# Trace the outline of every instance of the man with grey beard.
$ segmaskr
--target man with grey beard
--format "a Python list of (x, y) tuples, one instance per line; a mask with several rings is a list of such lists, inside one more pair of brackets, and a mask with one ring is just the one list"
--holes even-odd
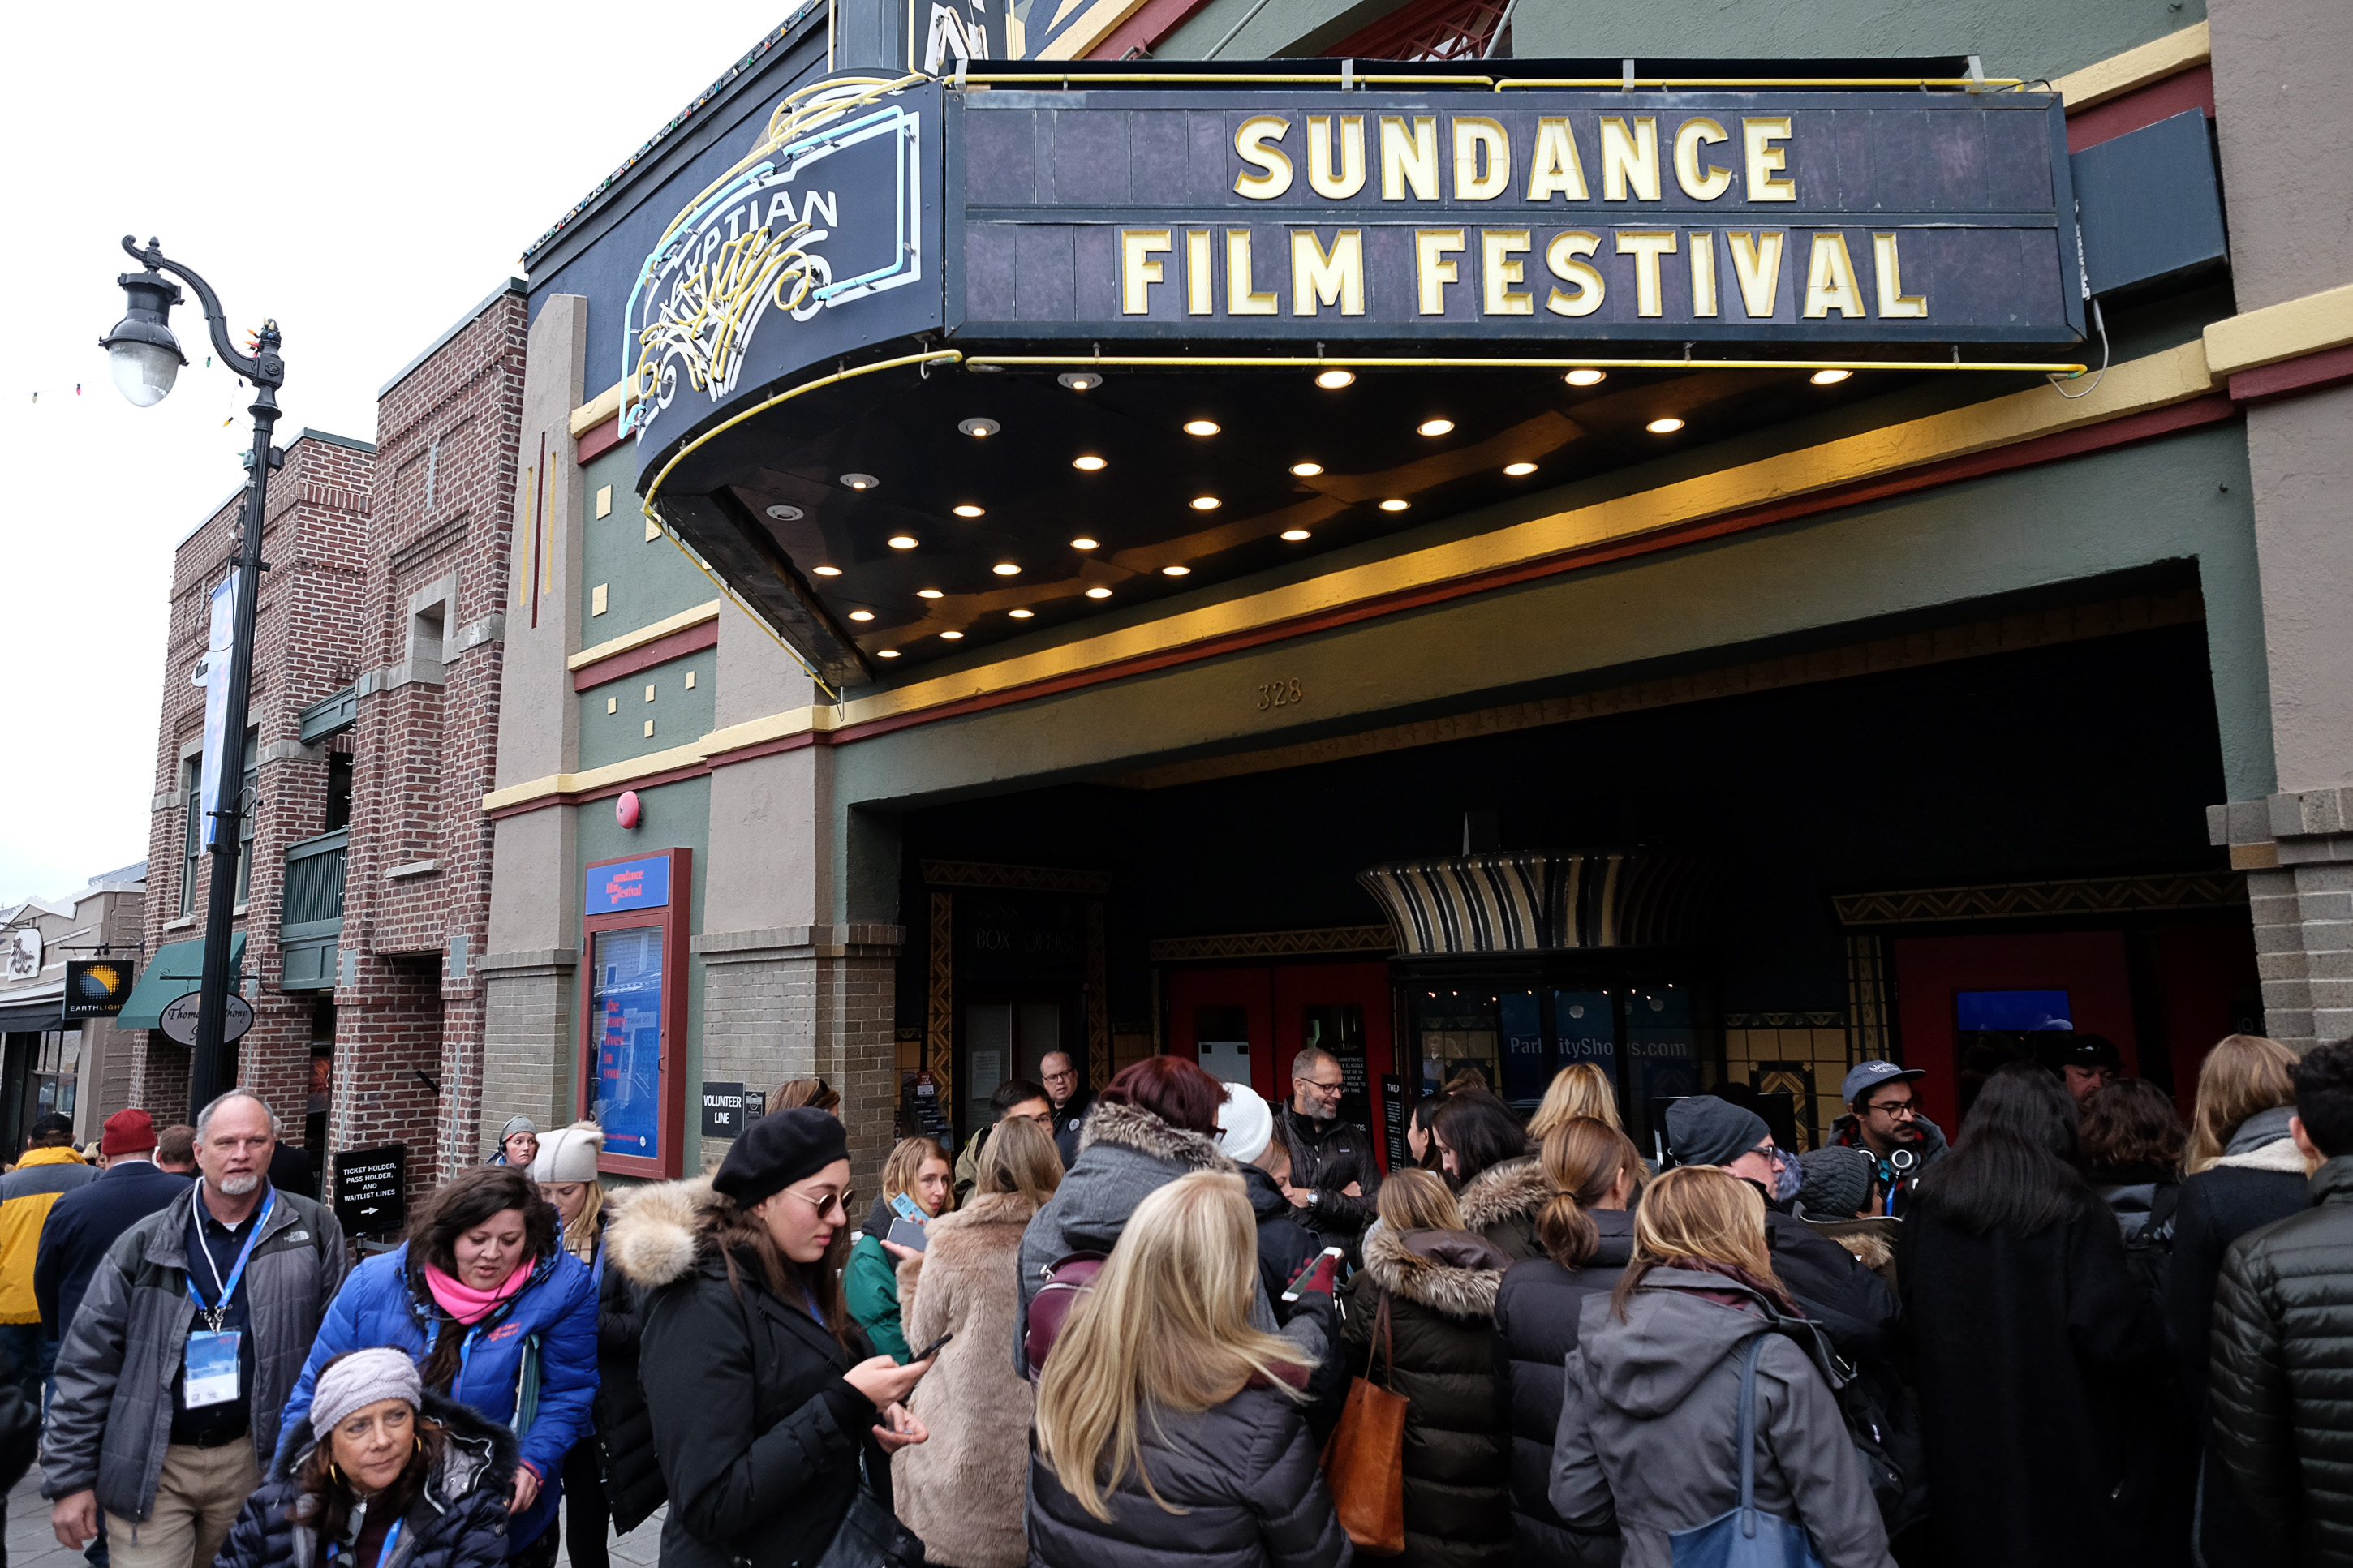
[(1333, 1054), (1312, 1046), (1298, 1052), (1292, 1065), (1293, 1096), (1276, 1120), (1276, 1135), (1289, 1151), (1291, 1173), (1284, 1189), (1301, 1221), (1325, 1243), (1354, 1249), (1356, 1239), (1377, 1213), (1375, 1196), (1381, 1176), (1369, 1133), (1338, 1115), (1344, 1087), (1344, 1068)]
[(207, 1104), (196, 1118), (195, 1149), (201, 1177), (163, 1209), (126, 1229), (99, 1265), (61, 1347), (42, 1460), (55, 1536), (75, 1550), (96, 1535), (102, 1510), (114, 1568), (205, 1568), (216, 1555), (233, 1521), (275, 1454), (280, 1413), (345, 1269), (344, 1238), (332, 1214), (312, 1200), (272, 1188), (266, 1178), (279, 1133), (277, 1118), (253, 1091), (237, 1089)]

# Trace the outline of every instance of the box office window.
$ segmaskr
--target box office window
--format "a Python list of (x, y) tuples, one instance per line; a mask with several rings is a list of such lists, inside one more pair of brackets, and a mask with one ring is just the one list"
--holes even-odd
[(678, 849), (589, 865), (586, 871), (580, 1088), (581, 1110), (604, 1129), (602, 1169), (626, 1174), (675, 1176), (682, 1167), (686, 982), (684, 973), (691, 850)]

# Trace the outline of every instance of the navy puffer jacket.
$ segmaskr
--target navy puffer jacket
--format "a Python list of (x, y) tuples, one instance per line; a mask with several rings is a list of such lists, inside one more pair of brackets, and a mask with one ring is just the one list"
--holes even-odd
[[(508, 1559), (509, 1505), (517, 1459), (516, 1441), (508, 1428), (487, 1422), (467, 1407), (427, 1393), (423, 1415), (444, 1428), (448, 1439), (442, 1459), (402, 1516), (401, 1530), (379, 1568), (497, 1568)], [(213, 1568), (315, 1568), (328, 1559), (313, 1526), (289, 1518), (290, 1505), (310, 1515), (317, 1501), (305, 1496), (293, 1478), (318, 1441), (306, 1417), (293, 1424), (267, 1479), (245, 1503)]]

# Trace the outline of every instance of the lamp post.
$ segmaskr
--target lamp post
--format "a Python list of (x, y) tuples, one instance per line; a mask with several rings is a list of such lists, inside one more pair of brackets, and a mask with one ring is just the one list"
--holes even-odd
[(146, 269), (118, 277), (128, 299), (126, 317), (101, 341), (119, 390), (137, 407), (153, 406), (167, 395), (185, 358), (168, 325), (169, 309), (182, 300), (181, 289), (163, 274), (167, 270), (194, 288), (202, 302), (216, 353), (255, 388), (251, 447), (245, 459), (248, 479), (237, 543), (233, 639), (217, 772), (235, 774), (208, 781), (218, 804), (212, 815), (211, 861), (196, 1039), (191, 1060), (191, 1115), (234, 1085), (224, 1038), (227, 995), (234, 981), (229, 954), (243, 818), (241, 761), (248, 715), (268, 476), (283, 459), (270, 440), (280, 412), (275, 394), (285, 374), (276, 322), (264, 321), (252, 356), (237, 352), (217, 295), (193, 269), (166, 258), (153, 237), (143, 250), (127, 235), (121, 247)]

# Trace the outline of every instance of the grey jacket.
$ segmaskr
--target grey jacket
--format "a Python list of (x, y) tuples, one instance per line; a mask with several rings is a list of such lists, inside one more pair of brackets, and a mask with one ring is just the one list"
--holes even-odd
[[(44, 1496), (53, 1500), (94, 1487), (100, 1508), (121, 1517), (144, 1521), (151, 1514), (172, 1424), (174, 1385), (195, 1311), (185, 1282), (191, 1213), (205, 1185), (200, 1180), (118, 1237), (97, 1269), (58, 1355), (57, 1385), (43, 1441)], [(332, 1213), (314, 1201), (280, 1190), (248, 1262), (245, 1283), (256, 1343), (250, 1435), (258, 1461), (267, 1473), (274, 1458), (280, 1416), (325, 1311), (347, 1271), (345, 1240)]]
[(1662, 1268), (1652, 1271), (1629, 1301), (1627, 1321), (1616, 1320), (1608, 1296), (1593, 1295), (1582, 1305), (1577, 1346), (1567, 1356), (1548, 1500), (1570, 1529), (1599, 1532), (1615, 1524), (1624, 1537), (1623, 1568), (1672, 1568), (1670, 1533), (1702, 1526), (1738, 1505), (1737, 1352), (1757, 1333), (1772, 1334), (1757, 1363), (1755, 1498), (1761, 1510), (1803, 1524), (1826, 1568), (1890, 1568), (1882, 1518), (1832, 1390), (1832, 1363), (1828, 1343), (1811, 1321), (1783, 1317), (1756, 1291), (1716, 1274)]
[[(1016, 1315), (1011, 1350), (1017, 1372), (1027, 1379), (1024, 1341), (1029, 1305), (1055, 1262), (1077, 1252), (1110, 1253), (1137, 1205), (1158, 1188), (1197, 1170), (1239, 1171), (1209, 1137), (1175, 1127), (1142, 1108), (1098, 1100), (1082, 1125), (1080, 1154), (1059, 1187), (1026, 1226), (1018, 1251), (1019, 1312)], [(1264, 1331), (1283, 1333), (1321, 1363), (1331, 1349), (1320, 1322), (1310, 1313), (1298, 1314), (1280, 1329), (1261, 1283), (1251, 1312), (1251, 1323)]]

